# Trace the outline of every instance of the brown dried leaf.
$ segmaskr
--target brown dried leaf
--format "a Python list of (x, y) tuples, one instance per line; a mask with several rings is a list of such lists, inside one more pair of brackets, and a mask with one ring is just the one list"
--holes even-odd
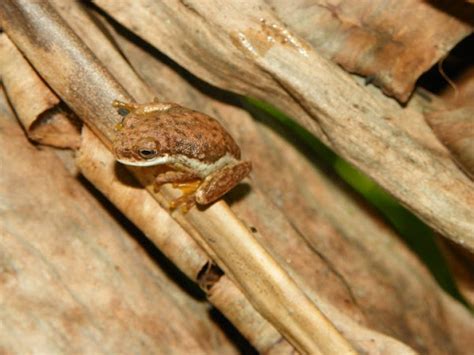
[[(176, 216), (184, 226), (188, 222), (189, 232), (196, 234), (196, 226), (201, 235), (195, 235), (196, 240), (206, 242), (214, 251), (216, 261), (226, 270), (227, 276), (238, 282), (252, 304), (280, 329), (287, 331), (285, 335), (298, 345), (305, 334), (295, 342), (292, 327), (285, 329), (281, 323), (287, 319), (280, 313), (304, 310), (303, 303), (298, 303), (295, 307), (292, 297), (295, 293), (289, 292), (285, 294), (290, 300), (283, 300), (275, 305), (275, 297), (269, 290), (284, 292), (287, 284), (292, 292), (296, 291), (297, 300), (306, 301), (281, 270), (282, 266), (296, 280), (299, 286), (321, 309), (324, 313), (351, 342), (359, 350), (387, 353), (389, 351), (411, 351), (404, 344), (365, 327), (370, 327), (400, 338), (416, 348), (437, 351), (459, 349), (458, 343), (462, 341), (469, 346), (468, 331), (459, 335), (459, 341), (453, 333), (460, 323), (439, 300), (442, 296), (425, 272), (406, 251), (395, 242), (393, 233), (385, 231), (386, 227), (380, 227), (377, 220), (373, 221), (350, 198), (325, 192), (335, 189), (329, 184), (316, 185), (314, 175), (311, 183), (301, 184), (301, 177), (314, 168), (298, 170), (299, 174), (289, 178), (283, 172), (275, 178), (275, 174), (284, 163), (268, 167), (266, 178), (261, 175), (252, 183), (252, 193), (233, 206), (239, 210), (243, 220), (247, 222), (255, 222), (261, 234), (257, 236), (261, 243), (255, 242), (222, 204), (218, 204), (202, 214), (194, 211), (184, 221), (181, 215)], [(271, 148), (258, 151), (259, 135), (253, 136), (256, 128), (231, 119), (232, 113), (218, 105), (207, 108), (192, 106), (222, 118), (229, 117), (228, 127), (232, 129), (232, 122), (239, 127), (233, 129), (248, 154), (256, 154), (254, 160), (259, 161), (259, 157), (266, 156), (263, 151), (273, 152)], [(399, 300), (389, 292), (398, 283), (409, 283), (414, 290), (417, 301), (413, 318), (406, 319), (411, 313), (403, 314), (404, 310), (412, 301), (412, 294), (406, 292), (406, 297)], [(281, 191), (285, 192), (284, 197), (296, 198), (286, 206), (299, 206), (297, 197), (301, 192), (293, 194), (292, 188), (303, 188), (312, 187), (311, 194), (304, 194), (309, 200), (293, 213), (287, 213), (290, 209), (281, 205)], [(358, 285), (356, 289), (367, 293), (358, 296), (367, 308), (358, 308), (354, 300), (344, 307), (352, 282)], [(315, 212), (320, 210), (322, 223), (315, 225), (314, 230), (301, 228), (309, 223)], [(328, 237), (318, 245), (319, 237), (317, 233), (319, 225), (329, 230)], [(441, 333), (437, 325), (445, 316), (451, 320), (450, 327)], [(292, 148), (282, 145), (274, 154), (292, 156)], [(255, 255), (262, 256), (269, 267), (263, 269), (264, 276), (258, 274), (262, 267)], [(279, 263), (275, 265), (261, 249), (263, 244)], [(339, 255), (342, 249), (348, 255), (357, 257), (357, 268), (350, 264), (352, 258)], [(472, 329), (472, 319), (460, 311), (460, 316), (468, 320), (466, 329)], [(103, 107), (96, 105), (96, 118), (108, 111)], [(437, 309), (428, 322), (422, 321), (431, 308)], [(375, 264), (380, 273), (367, 283)], [(336, 243), (332, 237), (344, 226), (339, 239), (341, 243)], [(379, 297), (372, 297), (380, 287), (388, 291)], [(403, 260), (401, 264), (409, 266), (406, 271), (397, 269), (398, 260)], [(179, 95), (180, 90), (176, 90), (181, 100), (187, 97), (191, 100), (195, 93)], [(270, 176), (282, 185), (267, 185)], [(281, 277), (268, 288), (268, 283), (276, 274)], [(324, 206), (334, 200), (333, 210), (325, 210)], [(355, 244), (355, 252), (346, 245), (348, 239)], [(314, 195), (323, 194), (323, 199), (314, 203)], [(418, 289), (414, 286), (425, 278), (428, 280)], [(391, 296), (389, 306), (382, 300), (386, 295)], [(268, 295), (256, 294), (261, 287)], [(277, 210), (269, 201), (273, 201), (281, 210)], [(270, 142), (275, 142), (270, 135), (265, 135)], [(272, 221), (283, 228), (277, 228), (271, 225)], [(321, 289), (324, 280), (329, 287)], [(303, 349), (309, 349), (311, 345), (303, 344)], [(264, 306), (259, 303), (266, 300), (269, 304)], [(363, 246), (356, 244), (361, 237)], [(429, 301), (422, 302), (425, 294)], [(451, 333), (450, 338), (441, 343), (447, 336)], [(262, 208), (252, 207), (251, 202)], [(280, 303), (287, 307), (281, 310)], [(418, 330), (422, 336), (416, 338)], [(387, 266), (382, 262), (388, 259)], [(344, 271), (343, 277), (337, 274)], [(328, 258), (321, 252), (328, 253)], [(337, 262), (337, 267), (330, 264)], [(356, 279), (359, 272), (360, 280)], [(74, 99), (72, 105), (77, 105)], [(309, 243), (310, 248), (304, 246)]]
[(433, 130), (440, 140), (450, 151), (454, 159), (463, 170), (474, 180), (474, 105), (461, 107), (449, 110), (431, 112), (426, 114), (426, 118)]
[(460, 41), (472, 32), (472, 20), (474, 16), (474, 7), (457, 1), (436, 1), (408, 0), (384, 1), (358, 0), (334, 2), (323, 0), (299, 0), (295, 1), (275, 0), (266, 1), (275, 11), (283, 22), (313, 45), (323, 56), (339, 64), (349, 72), (367, 77), (368, 81), (382, 88), (385, 93), (405, 103), (411, 94), (420, 75), (429, 69), (452, 49)]
[(30, 139), (39, 143), (62, 148), (78, 148), (80, 143), (79, 122), (77, 118), (60, 105), (59, 99), (42, 80), (9, 39), (3, 32), (0, 36), (0, 77), (8, 97)]

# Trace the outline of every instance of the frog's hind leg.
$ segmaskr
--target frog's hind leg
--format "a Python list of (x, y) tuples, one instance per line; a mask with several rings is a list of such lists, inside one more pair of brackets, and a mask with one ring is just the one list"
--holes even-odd
[(243, 161), (229, 165), (215, 172), (207, 177), (198, 188), (195, 195), (195, 199), (198, 204), (208, 204), (215, 201), (229, 191), (250, 173), (252, 166), (250, 161)]
[(177, 186), (184, 183), (185, 184), (192, 181), (201, 180), (199, 176), (191, 171), (183, 170), (171, 170), (160, 174), (155, 178), (154, 185), (155, 190), (159, 190), (162, 185), (168, 183), (172, 183)]

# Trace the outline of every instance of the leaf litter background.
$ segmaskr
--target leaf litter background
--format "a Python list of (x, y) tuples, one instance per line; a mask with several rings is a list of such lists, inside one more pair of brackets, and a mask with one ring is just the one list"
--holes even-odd
[[(424, 258), (442, 286), (459, 298), (451, 279), (442, 265), (442, 259), (433, 241), (428, 241), (428, 236), (434, 234), (429, 228), (404, 209), (371, 181), (328, 150), (310, 134), (271, 106), (252, 99), (242, 100), (226, 93), (217, 91), (203, 83), (173, 64), (170, 69), (183, 75), (201, 91), (191, 88), (179, 89), (182, 84), (184, 88), (188, 83), (177, 84), (179, 77), (171, 75), (167, 81), (160, 81), (162, 72), (155, 72), (155, 78), (147, 78), (145, 71), (154, 72), (149, 66), (140, 71), (140, 63), (135, 62), (135, 69), (146, 78), (149, 84), (165, 97), (210, 113), (222, 119), (239, 141), (256, 166), (251, 186), (253, 190), (242, 199), (238, 191), (229, 196), (235, 212), (258, 232), (257, 236), (312, 299), (341, 330), (336, 314), (329, 309), (329, 303), (362, 325), (393, 337), (421, 352), (440, 353), (450, 352), (468, 353), (471, 345), (467, 336), (469, 332), (469, 317), (452, 302), (447, 299), (432, 281), (421, 265), (396, 241), (392, 240), (395, 236), (370, 210), (366, 213), (366, 208), (354, 195), (338, 182), (333, 183), (334, 175), (327, 169), (327, 165), (332, 165), (333, 169), (365, 197), (369, 198), (387, 217), (403, 236), (407, 237), (414, 249), (427, 254)], [(442, 12), (429, 9), (435, 13), (416, 11), (412, 13), (425, 15), (432, 19), (433, 27), (428, 31), (418, 31), (413, 22), (405, 21), (412, 32), (405, 37), (412, 41), (419, 33), (421, 38), (411, 44), (405, 44), (411, 49), (407, 61), (411, 61), (410, 56), (418, 57), (413, 49), (424, 52), (423, 60), (416, 62), (416, 69), (400, 74), (391, 62), (384, 59), (390, 51), (382, 46), (379, 62), (363, 61), (364, 67), (349, 58), (347, 63), (339, 62), (348, 70), (371, 77), (371, 81), (403, 101), (407, 100), (413, 86), (421, 72), (427, 70), (463, 37), (469, 32), (469, 26), (449, 16), (449, 23), (453, 30), (441, 30), (436, 21), (444, 22), (450, 11)], [(274, 92), (264, 92), (265, 84), (253, 91), (248, 85), (261, 84), (260, 80), (253, 81), (244, 75), (232, 82), (240, 73), (231, 74), (221, 64), (213, 46), (208, 47), (207, 55), (194, 55), (191, 46), (201, 39), (196, 30), (196, 38), (189, 36), (185, 42), (178, 42), (183, 33), (168, 37), (163, 33), (155, 38), (158, 42), (166, 38), (163, 48), (156, 46), (195, 74), (204, 74), (203, 78), (227, 88), (261, 98), (280, 97), (274, 104), (288, 100), (279, 88)], [(206, 30), (198, 24), (206, 18), (212, 23), (217, 10), (223, 19), (236, 19), (235, 14), (241, 5), (229, 2), (219, 7), (217, 3), (209, 8), (204, 5), (190, 2), (174, 4), (176, 13), (169, 8), (153, 9), (156, 3), (138, 5), (125, 2), (104, 3), (96, 2), (112, 16), (125, 23), (131, 22), (130, 28), (139, 34), (142, 30), (139, 24), (132, 24), (136, 20), (144, 20), (140, 16), (128, 17), (134, 6), (141, 6), (151, 14), (168, 14), (168, 18), (180, 23), (189, 20), (186, 28)], [(277, 2), (261, 3), (260, 8), (270, 9), (286, 20), (288, 26), (295, 22), (294, 32), (305, 37), (303, 23), (284, 16), (285, 14), (298, 15), (298, 6), (309, 14), (328, 20), (328, 28), (334, 28), (330, 21), (335, 19), (344, 34), (347, 29), (347, 23), (351, 23), (350, 28), (354, 28), (354, 19), (343, 15), (347, 13), (344, 7), (312, 2), (314, 8), (323, 8), (323, 13), (307, 12), (308, 2), (295, 3), (297, 7), (290, 11)], [(202, 92), (214, 98), (241, 105), (254, 113), (258, 129), (242, 113), (233, 113), (241, 118), (232, 120), (233, 106), (219, 108), (210, 107), (204, 102), (208, 97), (202, 96)], [(357, 350), (380, 352), (383, 347), (393, 346), (392, 350), (401, 349), (382, 337), (376, 346), (371, 346), (357, 340), (357, 334), (363, 334), (363, 330), (356, 327), (352, 331), (342, 330)], [(357, 46), (361, 46), (377, 59), (377, 55), (370, 52), (374, 40), (379, 39), (377, 30), (373, 36), (350, 31), (351, 35), (364, 39), (361, 43), (344, 35), (345, 40)], [(333, 190), (328, 196), (317, 190), (305, 190), (311, 197), (301, 200), (302, 191), (301, 182), (302, 175), (306, 178), (307, 184), (317, 186), (317, 179), (321, 180), (319, 188)], [(440, 43), (448, 43), (434, 51), (423, 51), (423, 37), (429, 47), (428, 35), (437, 36), (437, 30)], [(276, 37), (284, 32), (282, 25), (275, 26), (263, 27), (264, 34)], [(351, 205), (354, 210), (347, 217), (352, 215), (353, 221), (344, 218), (339, 205)], [(453, 230), (435, 223), (434, 227), (454, 235), (453, 240), (464, 231)], [(430, 5), (407, 2), (399, 5), (401, 9)], [(201, 16), (192, 20), (183, 15), (183, 11), (197, 12)], [(137, 44), (141, 41), (120, 27), (120, 32)], [(384, 11), (386, 17), (405, 18), (395, 11)], [(343, 56), (336, 45), (339, 41), (331, 39), (333, 53)], [(306, 127), (314, 133), (319, 130), (318, 125), (310, 124)], [(315, 161), (315, 150), (328, 164)], [(289, 113), (301, 116), (299, 109), (290, 107)], [(365, 233), (372, 233), (375, 239), (363, 241)], [(259, 24), (258, 15), (246, 13), (239, 13), (245, 21), (245, 16), (256, 17)], [(361, 12), (381, 14), (381, 8)], [(260, 350), (258, 340), (250, 337), (252, 344)], [(221, 56), (234, 59), (231, 55), (233, 48), (228, 53), (224, 51)], [(258, 48), (259, 54), (264, 56), (269, 48)], [(384, 24), (389, 20), (380, 16), (373, 16)], [(248, 69), (247, 58), (238, 70)], [(239, 26), (230, 21), (228, 28), (231, 37), (233, 25)], [(170, 61), (159, 54), (158, 58), (169, 65)], [(248, 36), (260, 36), (259, 32), (248, 32)], [(316, 47), (317, 39), (306, 38)], [(408, 201), (415, 210), (419, 207), (413, 201)], [(296, 44), (299, 49), (310, 49), (302, 44)], [(361, 8), (370, 8), (369, 4), (360, 3)], [(362, 28), (372, 28), (364, 20)], [(338, 233), (342, 237), (338, 243), (334, 238)], [(345, 5), (352, 9), (354, 4), (346, 1)], [(188, 49), (190, 53), (179, 53), (182, 48)], [(326, 126), (321, 137), (328, 137)], [(117, 12), (106, 7), (119, 6)], [(262, 152), (266, 153), (265, 162), (261, 161)], [(378, 96), (372, 91), (377, 100), (388, 100)], [(141, 21), (144, 26), (156, 22)], [(340, 88), (336, 85), (328, 87), (336, 91)], [(294, 140), (306, 141), (302, 146)], [(421, 216), (432, 222), (422, 211)], [(380, 73), (380, 77), (373, 78), (374, 73)], [(254, 9), (258, 6), (254, 2), (250, 8)], [(159, 33), (159, 25), (152, 28)], [(173, 43), (182, 43), (178, 49)], [(329, 58), (335, 60), (334, 55), (327, 54)], [(334, 146), (334, 140), (329, 139), (330, 145)], [(382, 245), (373, 246), (374, 240)], [(269, 119), (263, 111), (274, 117)], [(160, 29), (166, 32), (171, 26)], [(372, 68), (373, 72), (366, 72), (367, 68)], [(282, 105), (282, 111), (290, 106)], [(288, 161), (295, 161), (292, 165), (288, 166)], [(388, 68), (380, 69), (385, 63)], [(304, 116), (301, 122), (308, 122)], [(282, 165), (289, 168), (282, 171)], [(332, 36), (339, 31), (331, 31)], [(362, 49), (355, 53), (365, 53)], [(124, 49), (125, 56), (130, 53)], [(387, 74), (391, 69), (396, 72)], [(325, 26), (319, 26), (321, 32)], [(280, 137), (272, 131), (279, 132)], [(304, 156), (309, 157), (306, 163)], [(369, 16), (361, 16), (366, 20)]]

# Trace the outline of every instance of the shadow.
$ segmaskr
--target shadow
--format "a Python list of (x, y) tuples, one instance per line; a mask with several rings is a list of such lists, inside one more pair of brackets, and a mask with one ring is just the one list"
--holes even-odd
[(433, 7), (456, 18), (461, 21), (468, 25), (472, 26), (474, 23), (474, 4), (470, 4), (465, 0), (428, 0), (427, 2)]
[(119, 181), (125, 185), (128, 186), (136, 188), (143, 188), (143, 187), (133, 176), (122, 163), (115, 162), (114, 167), (114, 173), (118, 180)]
[(230, 206), (235, 203), (242, 200), (243, 199), (250, 193), (251, 189), (251, 187), (249, 183), (243, 182), (234, 187), (233, 189), (224, 196), (224, 199), (228, 204)]
[[(448, 54), (445, 58), (441, 60), (441, 66), (447, 77), (454, 81), (468, 71), (474, 65), (474, 34), (471, 34), (458, 43)], [(440, 93), (449, 86), (449, 84), (440, 72), (439, 63), (435, 63), (428, 71), (421, 75), (417, 82), (417, 86), (425, 89), (434, 94), (438, 94)]]
[[(145, 167), (131, 166), (127, 166), (119, 162), (115, 162), (114, 169), (115, 175), (119, 181), (128, 186), (139, 188), (144, 188), (144, 186), (152, 185), (154, 183), (156, 176), (174, 169), (167, 165), (160, 165)], [(143, 180), (143, 184), (136, 179), (132, 173), (133, 172), (140, 172), (140, 175)]]
[(220, 311), (213, 307), (209, 309), (209, 315), (212, 321), (218, 324), (223, 331), (226, 335), (228, 340), (239, 350), (240, 354), (245, 355), (256, 355), (259, 353), (234, 326)]
[[(222, 197), (226, 202), (229, 206), (245, 198), (245, 196), (249, 194), (251, 190), (251, 188), (250, 184), (244, 182), (244, 183), (241, 182), (230, 191), (228, 192)], [(206, 205), (202, 205), (196, 204), (195, 206), (198, 210), (203, 211), (205, 210), (213, 204), (211, 203)]]

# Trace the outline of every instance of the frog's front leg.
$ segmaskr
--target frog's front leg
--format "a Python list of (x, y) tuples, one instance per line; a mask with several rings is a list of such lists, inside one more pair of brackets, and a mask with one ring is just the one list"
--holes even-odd
[(221, 169), (216, 171), (207, 177), (198, 188), (195, 195), (195, 199), (198, 204), (208, 204), (215, 201), (229, 191), (250, 173), (252, 166), (250, 161), (242, 161), (226, 166)]
[(173, 187), (181, 190), (182, 194), (180, 197), (170, 202), (170, 209), (174, 209), (179, 206), (183, 206), (184, 213), (194, 205), (194, 194), (200, 185), (201, 181), (200, 177), (194, 173), (190, 171), (177, 171), (173, 170), (161, 174), (157, 176), (154, 182), (154, 189), (156, 193), (163, 184), (169, 183), (173, 183)]
[(140, 104), (132, 102), (125, 102), (117, 100), (115, 100), (112, 102), (112, 106), (119, 109), (122, 109), (128, 112), (138, 109), (140, 106)]
[(155, 188), (159, 188), (162, 185), (168, 183), (178, 184), (198, 180), (200, 179), (198, 175), (191, 171), (181, 170), (172, 170), (160, 174), (156, 177), (154, 182)]

